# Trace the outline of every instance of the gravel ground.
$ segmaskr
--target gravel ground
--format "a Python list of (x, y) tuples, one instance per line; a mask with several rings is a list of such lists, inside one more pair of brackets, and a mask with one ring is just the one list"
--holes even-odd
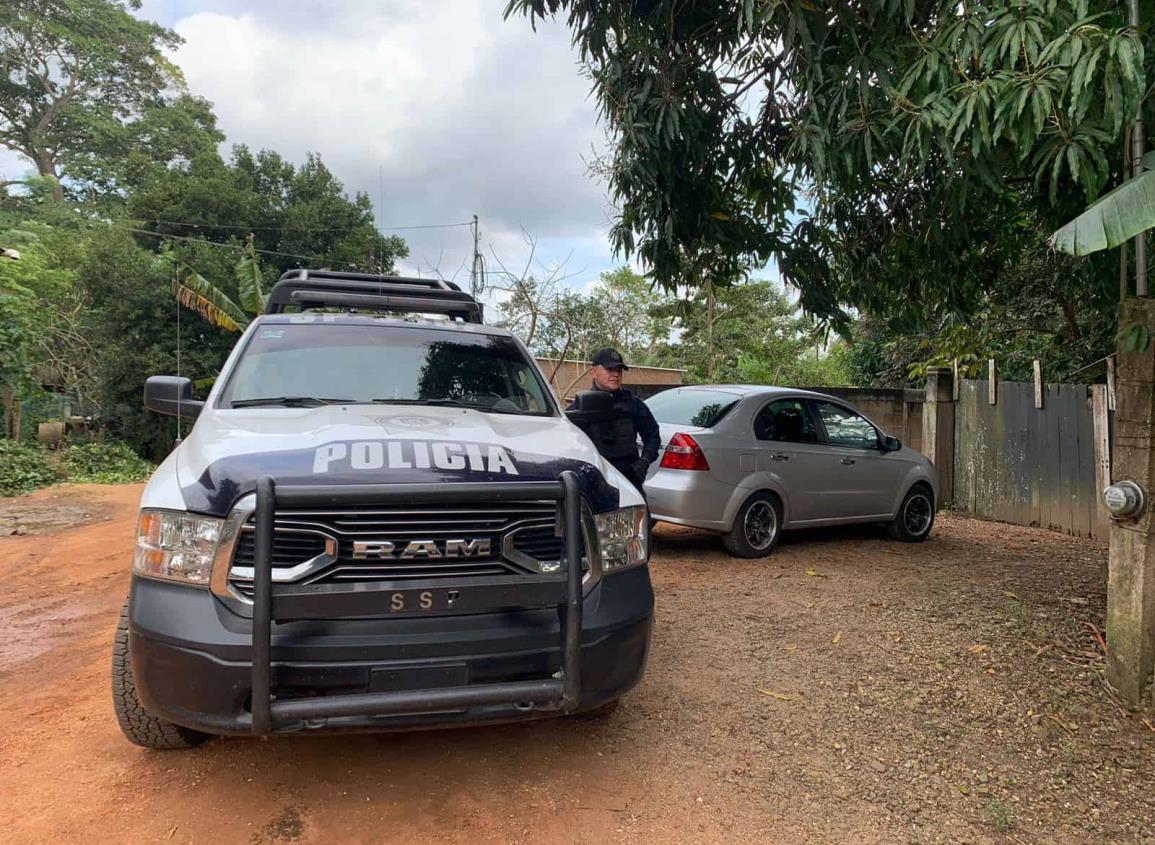
[(1103, 546), (1046, 532), (943, 516), (927, 544), (904, 546), (867, 529), (791, 534), (771, 559), (755, 562), (730, 560), (710, 534), (659, 526), (652, 570), (659, 604), (648, 676), (612, 718), (400, 735), (215, 741), (191, 753), (144, 752), (121, 739), (111, 709), (107, 678), (112, 632), (125, 590), (138, 487), (68, 486), (0, 503), (0, 626), (0, 842), (356, 843), (600, 842), (1155, 842), (1155, 717), (1123, 711), (1102, 681)]

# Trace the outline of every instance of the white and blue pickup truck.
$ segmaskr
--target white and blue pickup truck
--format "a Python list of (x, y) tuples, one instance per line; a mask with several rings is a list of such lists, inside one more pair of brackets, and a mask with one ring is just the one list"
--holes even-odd
[(258, 735), (289, 732), (387, 730), (531, 719), (558, 714), (607, 711), (642, 678), (651, 636), (653, 597), (649, 573), (648, 513), (641, 494), (602, 458), (573, 419), (606, 412), (597, 393), (583, 394), (568, 418), (531, 355), (510, 332), (483, 325), (481, 305), (449, 282), (301, 270), (285, 274), (270, 293), (266, 313), (248, 325), (204, 402), (195, 400), (189, 379), (161, 376), (147, 379), (144, 404), (151, 410), (195, 420), (190, 433), (156, 470), (142, 496), (130, 586), (115, 642), (112, 681), (116, 714), (127, 738), (155, 750), (190, 747), (213, 735)]

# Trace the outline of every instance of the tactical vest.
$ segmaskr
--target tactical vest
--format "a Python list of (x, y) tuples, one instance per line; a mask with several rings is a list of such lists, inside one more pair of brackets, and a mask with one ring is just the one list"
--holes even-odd
[(637, 443), (638, 434), (635, 425), (632, 397), (622, 389), (614, 397), (613, 407), (615, 412), (612, 418), (592, 424), (588, 434), (601, 455), (612, 463), (637, 460), (639, 455)]

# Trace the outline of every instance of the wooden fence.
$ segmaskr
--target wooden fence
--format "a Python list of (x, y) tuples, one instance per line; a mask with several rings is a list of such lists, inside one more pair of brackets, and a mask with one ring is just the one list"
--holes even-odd
[(1109, 522), (1098, 493), (1110, 478), (1109, 438), (1105, 388), (1076, 384), (1042, 385), (996, 381), (993, 404), (989, 381), (961, 380), (954, 415), (953, 497), (943, 491), (944, 500), (951, 499), (955, 508), (983, 518), (1050, 529), (1080, 536), (1106, 538)]

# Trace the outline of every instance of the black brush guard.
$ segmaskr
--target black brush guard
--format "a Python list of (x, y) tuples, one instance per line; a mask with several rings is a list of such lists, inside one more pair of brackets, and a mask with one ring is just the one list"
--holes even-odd
[[(582, 595), (580, 496), (576, 475), (566, 471), (555, 481), (538, 482), (401, 484), (336, 486), (278, 486), (272, 478), (262, 477), (257, 484), (252, 635), (251, 732), (265, 735), (306, 721), (348, 717), (372, 717), (457, 710), (474, 706), (507, 704), (518, 709), (575, 711), (579, 702)], [(273, 585), (271, 555), (277, 506), (304, 508), (370, 504), (379, 505), (511, 501), (529, 499), (558, 501), (564, 533), (563, 571), (555, 575), (499, 576), (479, 577), (447, 584), (445, 578), (437, 581), (348, 585)], [(436, 595), (449, 601), (451, 613), (482, 613), (510, 609), (556, 607), (560, 619), (562, 670), (548, 679), (441, 688), (349, 694), (283, 700), (274, 699), (271, 630), (274, 621), (416, 615), (430, 615), (431, 610), (412, 609), (411, 598)], [(404, 611), (391, 607), (400, 595)]]

